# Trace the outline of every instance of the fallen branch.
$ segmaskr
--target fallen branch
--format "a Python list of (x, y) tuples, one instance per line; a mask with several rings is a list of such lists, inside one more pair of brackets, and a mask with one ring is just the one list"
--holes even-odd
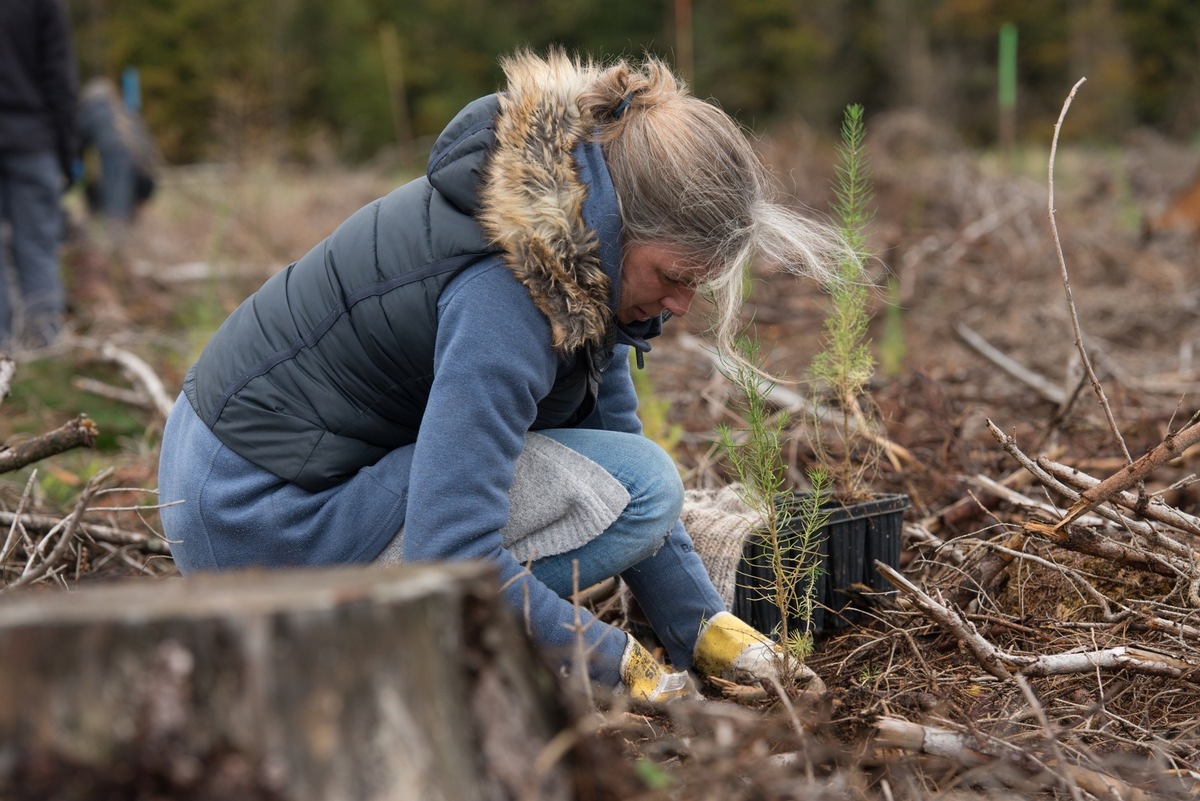
[[(165, 550), (166, 542), (156, 534), (136, 532), (82, 520), (78, 523), (80, 536), (85, 536), (97, 541), (118, 545), (134, 545), (143, 546), (153, 543), (162, 543)], [(51, 515), (23, 512), (18, 509), (16, 513), (0, 511), (0, 525), (8, 527), (19, 526), (36, 533), (47, 533), (61, 523), (62, 520)]]
[[(920, 610), (928, 617), (959, 640), (973, 655), (987, 673), (1004, 681), (1011, 681), (1011, 668), (1001, 657), (998, 649), (985, 639), (972, 624), (954, 610), (938, 602), (918, 588), (893, 568), (877, 560), (876, 565), (878, 572), (902, 593), (914, 601)], [(1025, 658), (1021, 661), (1029, 662), (1032, 658)]]
[(110, 342), (99, 342), (88, 339), (80, 339), (79, 345), (96, 353), (102, 358), (117, 365), (128, 379), (146, 396), (152, 406), (164, 420), (168, 417), (175, 401), (167, 392), (162, 381), (148, 364), (134, 353), (118, 347)]
[(876, 723), (874, 744), (879, 747), (894, 748), (951, 759), (962, 767), (976, 767), (988, 764), (995, 759), (977, 737), (960, 732), (933, 726), (928, 726), (887, 717), (878, 719)]
[(1110, 670), (1128, 669), (1143, 674), (1183, 679), (1194, 682), (1200, 682), (1200, 665), (1175, 657), (1128, 645), (1107, 648), (1096, 651), (1045, 655), (1039, 657), (1021, 669), (1020, 674), (1031, 677), (1042, 677), (1056, 675), (1091, 673), (1097, 669)]
[(990, 344), (986, 339), (964, 324), (960, 322), (955, 324), (955, 331), (960, 338), (978, 353), (1009, 375), (1028, 386), (1045, 399), (1058, 406), (1062, 406), (1068, 399), (1067, 392), (1040, 374), (1027, 368)]
[(955, 610), (941, 603), (915, 586), (894, 569), (877, 561), (877, 570), (902, 593), (911, 599), (923, 613), (961, 642), (972, 654), (987, 673), (1003, 681), (1012, 681), (1015, 672), (1027, 676), (1041, 676), (1092, 673), (1098, 670), (1127, 670), (1148, 675), (1165, 676), (1200, 683), (1200, 665), (1175, 657), (1132, 646), (1120, 646), (1084, 652), (1030, 656), (1002, 651), (983, 637), (971, 623)]
[[(992, 498), (979, 498), (968, 495), (959, 498), (948, 506), (920, 521), (920, 525), (928, 529), (931, 534), (935, 534), (946, 526), (953, 526), (970, 519), (989, 506)], [(1030, 475), (1025, 469), (1016, 469), (1000, 480), (1000, 485), (1010, 489), (1029, 483)]]
[[(1048, 503), (1038, 501), (1016, 490), (1006, 486), (982, 474), (978, 474), (970, 479), (969, 483), (982, 490), (1012, 505), (1029, 509), (1050, 516), (1057, 516), (1059, 512), (1058, 508)], [(1076, 521), (1082, 525), (1102, 525), (1105, 521), (1099, 517), (1089, 516)]]
[[(977, 736), (944, 728), (923, 725), (893, 718), (881, 718), (876, 723), (875, 745), (887, 748), (894, 748), (946, 758), (967, 769), (994, 764), (999, 758), (992, 746), (981, 742)], [(1083, 790), (1098, 798), (1125, 801), (1151, 801), (1150, 795), (1112, 775), (1071, 763), (1057, 764), (1057, 760), (1047, 760), (1044, 764), (1062, 772), (1061, 781), (1074, 782)]]
[[(31, 584), (45, 576), (60, 560), (74, 540), (82, 517), (99, 488), (101, 483), (113, 473), (112, 468), (108, 468), (97, 473), (88, 483), (80, 494), (70, 515), (47, 534), (31, 555), (21, 576), (13, 582), (0, 588), (0, 594), (11, 592)], [(50, 554), (38, 560), (41, 547), (60, 527), (63, 531)]]
[(1156, 468), (1180, 456), (1188, 448), (1200, 441), (1200, 421), (1176, 433), (1168, 433), (1164, 441), (1149, 452), (1116, 473), (1080, 495), (1078, 500), (1068, 509), (1067, 515), (1055, 525), (1059, 527), (1067, 525), (1082, 514), (1111, 499), (1116, 495), (1148, 477)]
[(21, 515), (31, 495), (37, 475), (36, 468), (31, 471), (17, 506), (17, 510), (8, 526), (8, 532), (3, 545), (0, 549), (0, 571), (6, 566), (10, 555), (14, 550), (18, 539), (26, 535), (25, 529), (21, 524)]
[(94, 422), (85, 415), (80, 416), (52, 431), (32, 437), (0, 451), (0, 473), (4, 473), (14, 471), (45, 458), (79, 447), (92, 447), (99, 432)]
[[(1129, 492), (1114, 492), (1107, 500), (1117, 504), (1145, 518), (1156, 521), (1188, 533), (1200, 536), (1200, 519), (1168, 505), (1156, 498), (1144, 499)], [(1037, 463), (1050, 474), (1080, 490), (1084, 494), (1103, 482), (1075, 468), (1055, 462), (1045, 457), (1039, 457)]]
[[(1145, 521), (1131, 519), (1106, 506), (1099, 506), (1091, 511), (1152, 543), (1163, 545), (1165, 550), (1176, 552), (1173, 557), (1141, 550), (1099, 535), (1092, 531), (1078, 527), (1061, 527), (1035, 522), (1026, 522), (1023, 527), (1048, 538), (1057, 544), (1084, 554), (1103, 557), (1139, 569), (1174, 578), (1191, 575), (1194, 571), (1190, 550), (1178, 542), (1173, 545), (1163, 540), (1170, 540)], [(1078, 498), (1080, 493), (1057, 479), (1022, 452), (1011, 437), (1005, 434), (989, 420), (986, 426), (1007, 451), (1048, 488), (1072, 500)]]
[(122, 403), (140, 408), (153, 409), (153, 404), (143, 393), (133, 390), (113, 386), (91, 378), (77, 376), (72, 379), (72, 386), (79, 390)]

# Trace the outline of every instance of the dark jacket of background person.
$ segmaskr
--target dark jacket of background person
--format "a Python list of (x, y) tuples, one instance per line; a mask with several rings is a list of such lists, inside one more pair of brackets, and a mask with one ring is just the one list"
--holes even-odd
[(60, 0), (4, 0), (0, 5), (0, 152), (33, 152), (50, 149), (57, 155), (64, 179), (69, 183), (78, 149), (78, 136), (76, 119), (78, 86), (66, 12)]

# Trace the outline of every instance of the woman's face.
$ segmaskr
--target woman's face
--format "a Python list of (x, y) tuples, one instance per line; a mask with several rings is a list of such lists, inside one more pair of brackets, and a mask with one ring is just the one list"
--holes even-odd
[(698, 270), (689, 264), (675, 251), (657, 244), (643, 244), (627, 246), (623, 260), (621, 292), (616, 318), (624, 324), (658, 317), (665, 309), (674, 316), (681, 317), (686, 314), (695, 295)]

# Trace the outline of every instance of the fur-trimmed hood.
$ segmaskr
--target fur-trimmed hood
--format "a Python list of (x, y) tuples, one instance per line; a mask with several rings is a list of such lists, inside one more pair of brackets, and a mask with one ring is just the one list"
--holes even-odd
[[(594, 69), (557, 53), (544, 59), (526, 53), (505, 61), (507, 88), (503, 93), (475, 102), (449, 126), (441, 139), (449, 142), (446, 148), (435, 147), (430, 169), (430, 182), (457, 205), (474, 214), (488, 241), (503, 251), (504, 259), (550, 322), (554, 348), (563, 354), (611, 340), (619, 284), (620, 226), (615, 194), (600, 149), (591, 139), (592, 120), (582, 113), (577, 100), (594, 76)], [(477, 162), (473, 158), (485, 146), (488, 157)]]

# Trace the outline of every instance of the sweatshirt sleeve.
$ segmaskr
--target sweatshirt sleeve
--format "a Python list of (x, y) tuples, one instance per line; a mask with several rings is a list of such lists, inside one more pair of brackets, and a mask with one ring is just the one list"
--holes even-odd
[[(467, 271), (450, 284), (439, 299), (439, 318), (432, 389), (415, 447), (404, 536), (405, 561), (482, 559), (496, 564), (505, 599), (516, 612), (525, 617), (533, 640), (548, 654), (566, 666), (578, 647), (573, 606), (535, 578), (502, 545), (500, 531), (508, 520), (510, 491), (517, 459), (530, 426), (536, 417), (538, 400), (550, 393), (558, 362), (551, 347), (549, 325), (523, 288), (505, 267), (484, 265)], [(584, 648), (591, 651), (590, 674), (595, 681), (615, 685), (619, 678), (619, 662), (627, 639), (620, 630), (594, 620), (582, 609)]]

